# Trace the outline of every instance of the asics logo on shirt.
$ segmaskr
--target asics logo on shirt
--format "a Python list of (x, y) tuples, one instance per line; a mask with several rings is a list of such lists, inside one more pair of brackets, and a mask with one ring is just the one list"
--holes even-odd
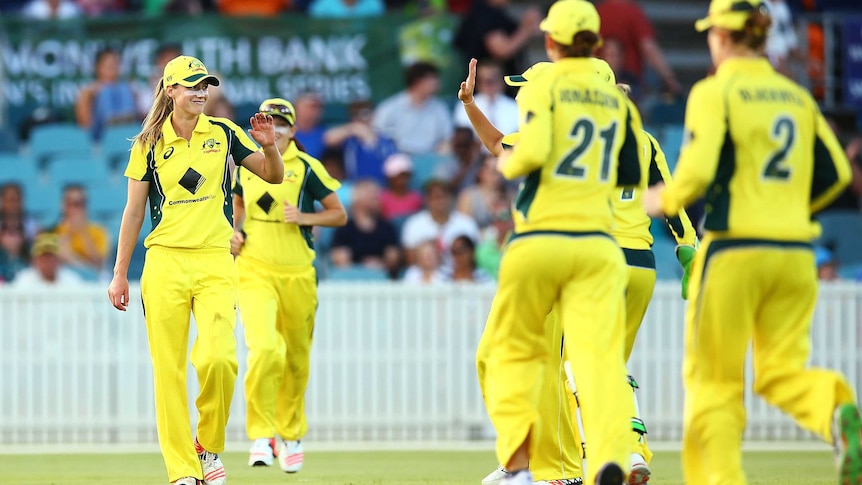
[(174, 147), (169, 147), (165, 152), (163, 156), (163, 159), (167, 160), (173, 153), (174, 151)]

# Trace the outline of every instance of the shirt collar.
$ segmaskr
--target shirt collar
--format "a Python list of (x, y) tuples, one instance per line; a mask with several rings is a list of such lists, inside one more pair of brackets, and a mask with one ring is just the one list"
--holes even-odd
[(557, 70), (563, 72), (595, 72), (591, 58), (585, 57), (568, 57), (557, 60), (554, 67)]
[(723, 61), (716, 71), (717, 74), (732, 74), (742, 72), (753, 74), (760, 74), (774, 71), (768, 59), (759, 57), (733, 57)]
[(287, 161), (292, 160), (298, 157), (299, 150), (294, 140), (292, 140), (285, 151), (282, 155), (283, 160)]
[[(181, 138), (176, 133), (171, 123), (171, 119), (173, 112), (171, 113), (162, 125), (162, 134), (164, 142), (167, 145), (176, 141)], [(203, 114), (199, 115), (193, 132), (196, 133), (204, 133), (208, 132), (209, 126), (209, 117)]]

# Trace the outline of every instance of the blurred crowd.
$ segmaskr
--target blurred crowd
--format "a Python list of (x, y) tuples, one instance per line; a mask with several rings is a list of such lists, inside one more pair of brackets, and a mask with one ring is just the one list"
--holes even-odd
[[(502, 179), (492, 158), (480, 144), (455, 96), (456, 86), (441, 86), (439, 68), (424, 61), (404, 67), (403, 90), (375, 104), (363, 99), (348, 105), (349, 119), (333, 124), (323, 123), (326, 100), (317, 92), (304, 92), (292, 100), (296, 110), (297, 140), (343, 184), (338, 194), (350, 213), (348, 225), (337, 229), (316, 229), (319, 268), (322, 275), (349, 268), (361, 268), (415, 284), (454, 281), (486, 282), (495, 280), (501, 249), (512, 223), (509, 211), (517, 186)], [(9, 0), (0, 4), (0, 12), (41, 19), (145, 12), (149, 14), (219, 12), (225, 15), (275, 15), (300, 11), (319, 18), (373, 16), (404, 9), (420, 13), (447, 11), (461, 16), (452, 42), (464, 59), (479, 58), (475, 103), (504, 134), (517, 131), (517, 106), (502, 76), (523, 71), (527, 45), (540, 37), (538, 25), (543, 12), (530, 2), (519, 2), (515, 8), (504, 0)], [(0, 280), (14, 284), (48, 284), (103, 279), (109, 274), (116, 235), (88, 217), (88, 193), (83, 184), (64, 187), (60, 220), (40, 227), (23, 205), (22, 185), (0, 181)], [(152, 89), (168, 61), (181, 53), (178, 45), (165, 44), (153, 58), (153, 77), (144, 87), (122, 77), (120, 52), (105, 48), (95, 56), (93, 80), (79, 91), (74, 108), (74, 122), (97, 143), (109, 126), (140, 123), (150, 106)], [(684, 91), (657, 42), (652, 24), (635, 0), (602, 0), (596, 4), (602, 18), (603, 47), (599, 54), (613, 67), (619, 80), (631, 84), (635, 95), (646, 85), (646, 69), (657, 74), (663, 92), (684, 96)], [(767, 50), (776, 68), (785, 71), (789, 59), (800, 56), (792, 12), (828, 8), (859, 8), (856, 0), (843, 5), (841, 0), (770, 0), (777, 27)], [(862, 196), (862, 138), (855, 132), (839, 132), (854, 167), (854, 183), (831, 209), (859, 213)], [(822, 279), (837, 277), (840, 263), (828, 241), (818, 247), (818, 264)], [(216, 87), (211, 87), (205, 113), (236, 120), (233, 106)], [(32, 126), (57, 119), (35, 119)]]

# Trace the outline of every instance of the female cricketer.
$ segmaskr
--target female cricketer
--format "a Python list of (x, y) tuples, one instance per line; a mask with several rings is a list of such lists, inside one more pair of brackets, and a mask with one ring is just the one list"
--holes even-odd
[[(670, 179), (670, 173), (664, 153), (655, 138), (644, 130), (640, 142), (647, 164), (641, 167), (648, 177), (642, 179), (641, 187), (622, 189), (612, 196), (615, 223), (612, 234), (623, 249), (628, 269), (628, 279), (626, 293), (626, 337), (625, 356), (628, 361), (639, 328), (651, 298), (655, 283), (655, 260), (651, 250), (653, 239), (649, 230), (650, 218), (643, 209), (642, 198), (647, 184), (652, 185)], [(547, 427), (538, 455), (531, 460), (530, 467), (536, 480), (547, 481), (547, 476), (570, 477), (572, 469), (579, 470), (579, 465), (570, 458), (572, 451), (563, 443), (584, 442), (577, 429), (572, 430), (569, 416), (558, 417), (559, 409), (564, 406), (565, 399), (555, 399), (551, 391), (556, 388), (564, 387), (565, 375), (562, 371), (563, 356), (553, 355), (560, 371), (547, 373), (540, 407), (541, 425)], [(475, 81), (476, 61), (472, 60), (468, 68), (468, 77), (462, 84), (459, 96), (479, 138), (491, 153), (499, 156), (504, 148), (503, 142), (514, 143), (521, 134), (502, 135), (472, 102), (472, 92)], [(650, 478), (649, 463), (652, 455), (645, 440), (646, 429), (633, 397), (632, 402), (632, 465), (628, 480), (629, 485), (645, 484)], [(691, 222), (683, 210), (678, 217), (668, 218), (667, 221), (678, 243), (677, 254), (686, 273), (683, 282), (683, 298), (686, 294), (688, 269), (697, 241)], [(505, 76), (505, 82), (511, 86), (522, 86), (546, 69), (552, 68), (553, 62), (539, 62), (520, 75)], [(484, 390), (484, 373), (488, 351), (489, 327), (494, 324), (489, 320), (477, 351), (477, 363), (480, 385)], [(597, 81), (616, 85), (615, 76), (609, 65), (601, 59), (593, 58), (591, 67), (598, 76)], [(505, 475), (505, 470), (499, 468), (483, 480), (483, 485), (496, 485)], [(559, 333), (559, 320), (555, 310), (548, 316), (547, 325), (555, 324), (554, 332)], [(555, 342), (551, 345), (561, 346), (560, 335), (555, 335)], [(638, 384), (630, 376), (628, 381), (635, 390)], [(569, 439), (573, 431), (577, 434)]]
[(802, 426), (836, 445), (840, 483), (862, 483), (862, 447), (860, 443), (860, 416), (854, 393), (843, 376), (835, 372), (805, 367), (811, 350), (809, 332), (817, 294), (817, 279), (811, 242), (819, 230), (811, 215), (830, 203), (850, 181), (851, 173), (848, 160), (808, 91), (773, 70), (763, 52), (771, 20), (764, 0), (712, 0), (707, 17), (696, 22), (697, 31), (708, 30), (707, 40), (717, 74), (696, 84), (690, 93), (685, 118), (686, 139), (672, 182), (656, 197), (647, 197), (647, 210), (672, 215), (699, 197), (706, 196), (706, 235), (693, 263), (687, 319), (683, 376), (686, 391), (683, 440), (683, 470), (686, 483), (746, 484), (741, 462), (741, 444), (745, 422), (743, 374), (747, 348), (752, 343), (754, 374), (753, 391), (795, 419)]
[[(258, 115), (272, 117), (277, 147), (283, 157), (284, 183), (272, 184), (242, 167), (237, 169), (233, 191), (234, 229), (230, 250), (235, 254), (239, 276), (239, 307), (249, 351), (245, 388), (247, 407), (246, 427), (248, 437), (253, 441), (249, 459), (249, 466), (270, 466), (276, 455), (283, 471), (293, 473), (299, 471), (303, 463), (303, 450), (300, 440), (308, 429), (304, 408), (304, 395), (309, 378), (310, 354), (317, 301), (317, 278), (313, 263), (315, 256), (311, 226), (342, 227), (347, 221), (346, 212), (335, 192), (341, 184), (330, 176), (320, 162), (304, 152), (294, 139), (296, 115), (293, 105), (285, 99), (275, 98), (262, 101)], [(322, 203), (323, 211), (315, 212), (315, 201)]]
[(558, 305), (565, 341), (565, 355), (583, 395), (580, 404), (585, 434), (590, 437), (590, 462), (584, 482), (611, 485), (623, 484), (630, 460), (628, 394), (624, 357), (624, 300), (626, 273), (623, 253), (610, 234), (614, 215), (608, 202), (618, 186), (638, 187), (641, 177), (641, 157), (636, 134), (642, 131), (640, 117), (614, 85), (596, 83), (590, 57), (599, 43), (599, 16), (592, 4), (578, 0), (562, 0), (553, 4), (541, 26), (545, 34), (546, 53), (555, 64), (522, 87), (518, 97), (521, 136), (513, 151), (503, 151), (498, 166), (506, 179), (527, 176), (515, 204), (515, 232), (502, 259), (486, 373), (485, 394), (491, 418), (498, 432), (497, 458), (511, 474), (500, 482), (506, 485), (532, 484), (529, 459), (535, 455), (543, 437), (539, 412), (543, 375), (551, 362), (547, 343), (552, 331), (544, 322), (554, 305)]
[[(129, 179), (127, 201), (120, 228), (116, 264), (107, 295), (115, 308), (125, 311), (129, 303), (128, 265), (148, 206), (152, 228), (144, 243), (148, 249), (141, 282), (142, 298), (154, 375), (157, 426), (160, 446), (171, 483), (186, 485), (223, 485), (226, 481), (225, 469), (217, 454), (224, 450), (225, 430), (237, 372), (235, 335), (237, 275), (230, 249), (232, 230), (229, 155), (244, 168), (273, 183), (281, 183), (284, 172), (270, 117), (259, 113), (252, 118), (250, 136), (262, 146), (262, 152), (234, 122), (202, 114), (209, 87), (220, 83), (197, 58), (179, 55), (165, 66), (163, 77), (154, 95), (154, 104), (144, 122), (142, 131), (135, 137), (125, 175)], [(190, 313), (194, 314), (198, 335), (190, 355), (201, 387), (196, 402), (199, 415), (196, 437), (191, 435), (186, 382)]]

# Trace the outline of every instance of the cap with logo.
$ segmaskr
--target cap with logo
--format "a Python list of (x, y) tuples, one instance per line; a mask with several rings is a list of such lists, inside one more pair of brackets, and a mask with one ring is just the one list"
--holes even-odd
[(50, 233), (44, 233), (37, 235), (31, 249), (31, 256), (36, 257), (45, 254), (51, 254), (58, 255), (60, 251), (59, 238), (56, 234)]
[(550, 7), (547, 17), (540, 24), (540, 29), (547, 34), (557, 43), (567, 45), (572, 43), (575, 34), (582, 32), (592, 32), (598, 35), (600, 28), (600, 17), (593, 4), (585, 0), (559, 0)]
[(282, 98), (271, 98), (263, 101), (260, 106), (258, 111), (263, 114), (274, 116), (278, 116), (284, 119), (292, 126), (295, 124), (296, 116), (294, 107), (290, 102)]
[(764, 13), (768, 13), (768, 8), (763, 0), (711, 0), (707, 17), (697, 20), (695, 24), (695, 29), (700, 32), (710, 29), (712, 27), (717, 27), (733, 31), (741, 30), (745, 25), (745, 23), (751, 13), (756, 10), (763, 9)]
[(177, 84), (187, 87), (193, 87), (203, 81), (207, 81), (210, 85), (217, 86), (221, 83), (215, 76), (209, 74), (206, 67), (199, 59), (189, 56), (178, 56), (167, 63), (164, 70), (163, 83), (166, 86)]
[[(514, 86), (521, 86), (527, 84), (530, 80), (534, 79), (549, 68), (554, 64), (550, 62), (538, 62), (519, 75), (508, 75), (503, 77), (507, 85)], [(616, 84), (616, 80), (614, 72), (607, 62), (598, 58), (589, 58), (592, 65), (598, 76), (610, 84)]]

